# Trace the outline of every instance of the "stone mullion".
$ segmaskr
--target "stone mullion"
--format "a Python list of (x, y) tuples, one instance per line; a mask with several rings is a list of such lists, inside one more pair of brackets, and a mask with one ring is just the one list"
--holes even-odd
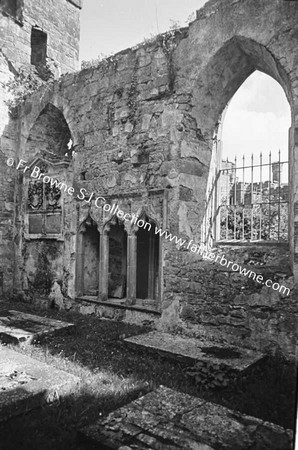
[[(127, 239), (127, 235), (125, 231), (123, 232), (122, 247), (122, 263), (121, 268), (122, 266), (121, 274), (122, 278), (121, 283), (127, 285)], [(128, 291), (127, 290), (127, 286), (126, 287), (125, 285), (125, 291)], [(126, 294), (124, 291), (124, 295), (126, 295)]]
[(149, 255), (148, 273), (148, 298), (150, 299), (154, 299), (155, 281), (155, 248), (154, 246), (155, 242), (154, 237), (152, 233), (149, 233)]
[(128, 235), (127, 261), (127, 305), (131, 305), (136, 303), (136, 294), (137, 272), (137, 236), (134, 232), (134, 234)]
[(107, 229), (100, 234), (100, 257), (99, 262), (100, 260), (99, 267), (99, 286), (98, 299), (105, 302), (108, 298), (108, 281), (109, 259), (109, 235)]
[(83, 248), (84, 242), (84, 236), (83, 231), (78, 232), (77, 241), (77, 253), (76, 274), (76, 295), (81, 297), (84, 293), (84, 246)]

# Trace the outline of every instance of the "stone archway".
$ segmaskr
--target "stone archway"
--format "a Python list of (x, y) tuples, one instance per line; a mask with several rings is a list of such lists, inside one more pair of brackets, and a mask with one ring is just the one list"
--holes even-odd
[(71, 149), (72, 145), (71, 140), (71, 133), (67, 123), (63, 114), (60, 110), (49, 102), (40, 113), (31, 129), (27, 140), (26, 149), (26, 158), (32, 157), (37, 153), (46, 153), (62, 160), (65, 156), (71, 156)]
[[(200, 236), (198, 224), (209, 223), (210, 215), (204, 218), (206, 193), (212, 188), (207, 184), (215, 179), (218, 160), (218, 148), (217, 144), (219, 126), (222, 114), (230, 100), (242, 84), (254, 71), (258, 70), (274, 78), (282, 87), (288, 100), (292, 114), (292, 129), (295, 125), (295, 100), (293, 90), (293, 84), (289, 75), (287, 66), (281, 63), (282, 59), (279, 55), (281, 48), (270, 48), (270, 41), (277, 41), (277, 35), (265, 28), (264, 34), (260, 38), (256, 29), (252, 28), (250, 33), (243, 29), (245, 24), (239, 23), (231, 32), (227, 31), (224, 36), (222, 26), (228, 26), (229, 16), (221, 16), (222, 22), (216, 30), (217, 35), (212, 38), (208, 43), (204, 42), (202, 53), (200, 68), (195, 67), (194, 63), (197, 58), (194, 54), (195, 40), (182, 43), (178, 53), (184, 61), (185, 67), (192, 85), (188, 86), (192, 96), (192, 107), (190, 112), (185, 114), (197, 129), (196, 134), (184, 133), (182, 137), (182, 158), (204, 166), (203, 174), (190, 182), (182, 170), (183, 186), (190, 188), (196, 184), (198, 219), (188, 225)], [(296, 182), (294, 172), (290, 178), (290, 198), (296, 190), (295, 186)], [(293, 167), (297, 158), (294, 151), (289, 151), (289, 166)], [(289, 219), (290, 229), (289, 235), (293, 234), (294, 213), (290, 210)], [(193, 25), (192, 33), (200, 35), (201, 30), (195, 30), (200, 21)], [(284, 41), (281, 46), (288, 45), (288, 41)], [(205, 33), (212, 31), (206, 26)], [(280, 30), (280, 34), (284, 39), (284, 32)], [(191, 216), (186, 209), (185, 216)], [(183, 47), (185, 56), (181, 56)], [(294, 245), (292, 243), (291, 248), (293, 252)], [(188, 52), (184, 49), (187, 44)], [(252, 6), (248, 0), (247, 5)]]

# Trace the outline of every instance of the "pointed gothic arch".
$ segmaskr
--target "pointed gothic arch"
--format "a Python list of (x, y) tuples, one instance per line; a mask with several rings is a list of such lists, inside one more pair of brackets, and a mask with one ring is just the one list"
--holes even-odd
[(49, 157), (51, 157), (56, 160), (71, 159), (72, 153), (72, 138), (70, 130), (66, 120), (61, 110), (56, 107), (52, 103), (48, 103), (39, 114), (32, 127), (29, 134), (26, 145), (26, 157), (32, 158), (35, 154), (40, 153), (45, 154)]
[[(196, 78), (193, 88), (194, 101), (193, 116), (202, 127), (201, 131), (209, 140), (209, 144), (211, 160), (208, 164), (210, 168), (209, 173), (205, 175), (206, 183), (206, 191), (201, 193), (206, 199), (206, 206), (204, 215), (202, 214), (199, 221), (202, 226), (201, 230), (203, 242), (212, 244), (215, 239), (214, 223), (218, 212), (218, 200), (215, 193), (211, 194), (218, 172), (220, 161), (220, 137), (222, 118), (228, 103), (244, 82), (256, 71), (262, 72), (276, 80), (282, 88), (290, 105), (292, 116), (292, 128), (294, 124), (294, 112), (293, 94), (289, 77), (279, 60), (270, 52), (266, 46), (251, 38), (235, 35), (224, 43), (210, 56), (208, 61)], [(289, 141), (289, 167), (293, 167), (294, 156), (291, 152), (291, 145)], [(293, 211), (289, 208), (289, 223), (292, 223)], [(289, 228), (290, 241), (292, 239), (293, 229)], [(290, 197), (291, 195), (291, 182), (290, 184)], [(205, 208), (201, 208), (202, 213)]]

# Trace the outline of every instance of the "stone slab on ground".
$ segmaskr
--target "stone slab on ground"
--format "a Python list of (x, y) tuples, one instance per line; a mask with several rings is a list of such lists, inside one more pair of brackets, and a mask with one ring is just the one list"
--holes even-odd
[(91, 448), (112, 449), (149, 449), (168, 450), (172, 449), (213, 450), (223, 449), (228, 450), (246, 450), (250, 448), (257, 450), (290, 450), (292, 443), (292, 433), (278, 426), (253, 417), (247, 416), (219, 405), (161, 386), (158, 389), (146, 395), (111, 413), (106, 417), (93, 424), (82, 429), (79, 434), (81, 439)]
[(39, 336), (46, 334), (55, 332), (62, 329), (69, 329), (74, 327), (74, 324), (69, 323), (54, 319), (48, 318), (13, 310), (7, 311), (0, 311), (0, 340), (1, 342), (17, 344), (24, 343), (30, 343)]
[(243, 348), (192, 338), (183, 337), (157, 331), (153, 331), (148, 333), (143, 334), (124, 339), (127, 344), (134, 347), (161, 352), (162, 354), (172, 358), (182, 360), (188, 363), (194, 363), (197, 361), (206, 361), (218, 364), (223, 364), (238, 372), (242, 372), (263, 359), (263, 355), (255, 351)]
[(0, 422), (10, 418), (54, 401), (63, 396), (70, 394), (76, 390), (80, 382), (79, 378), (64, 371), (60, 370), (10, 349), (4, 347), (0, 345)]

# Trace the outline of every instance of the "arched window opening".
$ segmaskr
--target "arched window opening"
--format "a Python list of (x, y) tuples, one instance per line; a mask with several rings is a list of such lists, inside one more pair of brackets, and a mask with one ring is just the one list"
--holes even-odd
[(119, 223), (118, 219), (115, 218), (113, 222), (110, 226), (109, 237), (109, 256), (108, 279), (108, 298), (114, 298), (121, 299), (126, 297), (127, 277), (127, 234), (122, 223)]
[(214, 237), (218, 241), (288, 241), (288, 215), (289, 193), (288, 168), (288, 132), (291, 122), (290, 108), (283, 89), (274, 79), (263, 73), (256, 71), (245, 81), (230, 101), (223, 115), (221, 131), (218, 135), (217, 149), (219, 153), (219, 168), (216, 180), (216, 206)]
[[(157, 300), (159, 291), (159, 238), (154, 234), (155, 227), (148, 217), (142, 220), (146, 223), (146, 227), (139, 228), (137, 232), (137, 276), (136, 297), (139, 299), (144, 299)], [(148, 224), (152, 225), (149, 230)]]
[(52, 104), (48, 104), (40, 114), (31, 130), (28, 140), (27, 147), (27, 153), (33, 156), (37, 153), (41, 153), (42, 155), (55, 160), (59, 159), (62, 160), (70, 160), (72, 156), (73, 144), (70, 131), (66, 121), (62, 112)]
[(73, 146), (70, 131), (66, 121), (61, 111), (49, 103), (40, 114), (30, 132), (25, 148), (26, 161), (31, 161), (32, 171), (35, 170), (35, 175), (29, 180), (29, 170), (25, 175), (25, 189), (27, 193), (28, 233), (31, 238), (54, 238), (61, 237), (63, 232), (62, 220), (63, 214), (63, 193), (67, 187), (66, 176), (66, 170), (71, 160), (73, 152)]

